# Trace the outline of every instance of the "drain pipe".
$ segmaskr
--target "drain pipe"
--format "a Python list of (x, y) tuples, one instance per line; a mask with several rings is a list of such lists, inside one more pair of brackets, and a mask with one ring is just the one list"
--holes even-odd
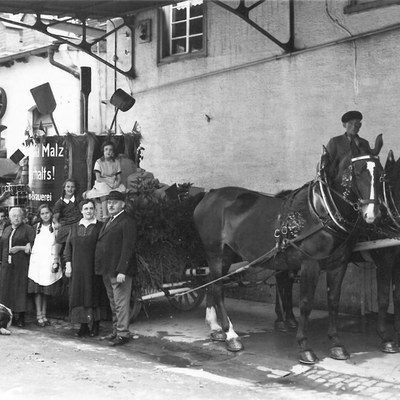
[(54, 56), (55, 52), (59, 50), (59, 45), (54, 45), (49, 48), (48, 53), (49, 60), (50, 64), (69, 73), (75, 77), (75, 78), (80, 79), (80, 73), (76, 70), (72, 68), (66, 66), (56, 61), (55, 62)]
[[(59, 50), (59, 44), (51, 45), (48, 51), (48, 56), (50, 64), (74, 76), (75, 78), (80, 79), (81, 77), (80, 73), (75, 69), (66, 66), (58, 62), (54, 59), (54, 56), (55, 52)], [(80, 98), (80, 132), (84, 132), (84, 100), (81, 95)]]

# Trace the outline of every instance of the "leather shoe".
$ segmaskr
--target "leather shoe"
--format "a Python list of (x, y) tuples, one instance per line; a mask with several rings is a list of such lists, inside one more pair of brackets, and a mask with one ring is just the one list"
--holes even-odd
[(25, 315), (24, 313), (20, 313), (19, 315), (16, 323), (17, 327), (21, 328), (25, 327)]
[(95, 337), (99, 335), (99, 330), (100, 326), (99, 325), (99, 321), (94, 321), (91, 329), (90, 330), (89, 336), (91, 337)]
[(25, 323), (24, 320), (20, 319), (17, 321), (17, 327), (21, 328), (25, 327)]
[(113, 340), (111, 340), (108, 342), (110, 346), (120, 346), (125, 344), (129, 342), (129, 338), (127, 337), (116, 336)]
[(116, 338), (117, 336), (118, 335), (114, 332), (110, 334), (102, 337), (101, 338), (100, 340), (106, 340), (110, 341)]
[(80, 328), (75, 334), (76, 337), (84, 337), (89, 336), (90, 331), (87, 323), (81, 323), (80, 326)]

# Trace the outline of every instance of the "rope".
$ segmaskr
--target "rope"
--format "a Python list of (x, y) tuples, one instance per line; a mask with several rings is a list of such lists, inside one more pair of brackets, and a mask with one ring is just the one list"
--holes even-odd
[[(199, 290), (209, 286), (217, 282), (225, 279), (229, 277), (242, 272), (252, 267), (258, 263), (263, 263), (261, 262), (267, 261), (274, 256), (277, 251), (275, 246), (274, 248), (269, 251), (260, 257), (254, 260), (246, 265), (239, 268), (238, 269), (211, 281), (204, 284), (188, 291), (182, 293), (178, 293), (173, 295), (175, 297), (183, 296)], [(272, 276), (274, 275), (271, 275), (268, 279)]]

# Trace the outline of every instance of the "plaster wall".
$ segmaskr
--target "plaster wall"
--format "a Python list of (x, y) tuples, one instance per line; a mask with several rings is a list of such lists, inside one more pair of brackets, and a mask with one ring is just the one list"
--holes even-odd
[[(25, 138), (24, 133), (26, 128), (32, 125), (32, 117), (29, 111), (35, 104), (30, 89), (49, 81), (57, 105), (53, 115), (56, 124), (61, 136), (67, 132), (80, 133), (80, 81), (70, 74), (50, 64), (48, 58), (30, 56), (27, 63), (16, 62), (9, 68), (0, 66), (0, 86), (4, 88), (7, 94), (7, 110), (0, 123), (7, 126), (7, 130), (3, 131), (2, 136), (6, 138), (6, 146), (8, 156), (12, 155), (15, 150), (19, 148), (24, 154), (28, 153), (22, 144)], [(92, 66), (92, 91), (89, 97), (89, 119), (88, 126), (89, 130), (97, 132), (104, 131), (106, 123), (104, 115), (104, 106), (101, 102), (104, 97), (104, 72), (105, 68), (92, 58), (78, 51), (67, 51), (63, 45), (55, 56), (55, 60), (69, 67)]]

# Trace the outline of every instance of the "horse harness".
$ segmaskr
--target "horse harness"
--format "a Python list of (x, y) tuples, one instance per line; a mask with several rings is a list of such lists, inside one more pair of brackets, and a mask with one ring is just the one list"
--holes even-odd
[[(355, 211), (359, 211), (359, 205), (377, 201), (360, 199), (356, 202), (349, 201), (349, 192), (348, 188), (351, 183), (352, 179), (353, 164), (359, 161), (370, 159), (379, 159), (375, 156), (362, 156), (360, 157), (352, 158), (349, 169), (350, 173), (346, 175), (347, 186), (343, 194), (340, 193), (329, 186), (326, 174), (325, 169), (321, 166), (316, 178), (312, 181), (308, 183), (308, 204), (311, 215), (317, 224), (306, 231), (299, 234), (301, 226), (301, 218), (297, 217), (297, 224), (293, 224), (293, 220), (296, 219), (296, 213), (287, 218), (280, 228), (276, 229), (274, 234), (276, 242), (276, 253), (283, 252), (290, 246), (294, 248), (310, 259), (318, 261), (326, 260), (335, 257), (333, 253), (326, 256), (313, 256), (302, 249), (298, 244), (322, 230), (328, 231), (332, 235), (342, 240), (344, 242), (333, 252), (336, 253), (342, 250), (357, 234), (360, 222), (359, 214), (355, 222), (347, 221), (341, 214), (333, 198), (333, 194), (352, 207)], [(319, 194), (327, 215), (321, 215), (314, 205), (313, 198)], [(296, 195), (295, 191), (292, 196)]]

